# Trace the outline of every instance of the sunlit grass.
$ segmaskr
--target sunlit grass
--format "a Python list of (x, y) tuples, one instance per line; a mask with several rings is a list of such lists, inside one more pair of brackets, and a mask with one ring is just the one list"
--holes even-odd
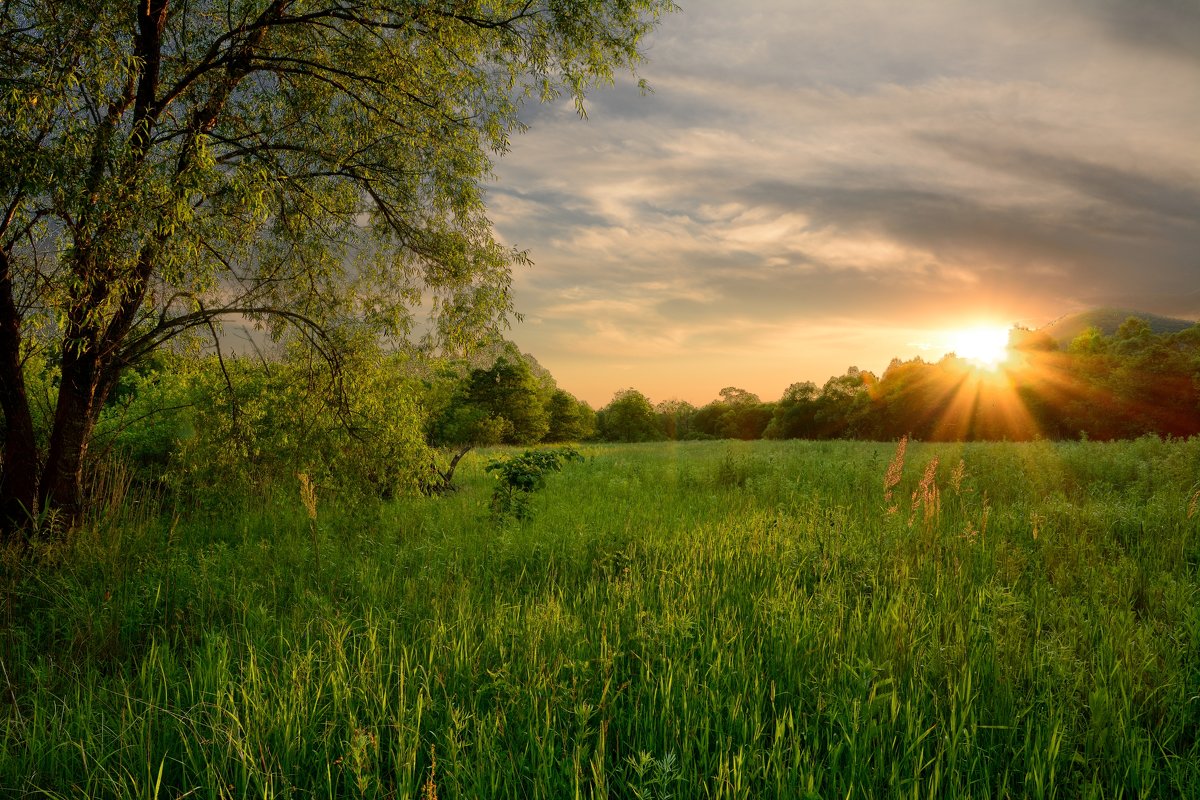
[(0, 787), (57, 797), (422, 797), (699, 797), (1187, 797), (1200, 780), (1200, 515), (1190, 508), (1200, 475), (1200, 441), (1118, 443), (909, 446), (897, 465), (895, 444), (825, 442), (665, 444), (584, 448), (586, 459), (549, 478), (525, 522), (494, 523), (486, 510), (493, 480), (478, 456), (462, 464), (460, 493), (352, 511), (322, 499), (314, 531), (294, 485), (268, 498), (247, 498), (243, 514), (226, 519), (132, 519), (87, 533), (41, 568), (12, 562), (6, 566)]

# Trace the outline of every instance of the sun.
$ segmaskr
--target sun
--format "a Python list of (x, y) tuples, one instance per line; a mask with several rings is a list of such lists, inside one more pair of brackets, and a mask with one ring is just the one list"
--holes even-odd
[(1003, 327), (983, 325), (949, 332), (945, 338), (949, 349), (961, 358), (972, 362), (982, 369), (995, 370), (1009, 358), (1008, 344), (1010, 331)]

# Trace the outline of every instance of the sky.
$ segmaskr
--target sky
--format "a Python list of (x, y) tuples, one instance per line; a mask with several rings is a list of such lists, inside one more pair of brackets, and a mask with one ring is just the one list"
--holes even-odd
[(732, 385), (775, 401), (789, 384), (809, 379), (820, 385), (852, 365), (880, 373), (893, 357), (937, 359), (953, 346), (949, 331), (981, 324), (1038, 327), (1066, 314), (1104, 305), (1200, 319), (1200, 2), (1190, 0), (857, 0), (682, 0), (651, 37), (640, 73), (654, 91), (644, 97), (627, 78), (590, 96), (586, 121), (567, 102), (528, 107), (526, 130), (497, 164), (497, 181), (489, 189), (489, 210), (500, 240), (527, 250), (535, 265), (514, 273), (514, 300), (523, 317), (508, 336), (554, 374), (559, 386), (600, 408), (620, 389), (635, 387), (656, 402), (676, 398), (703, 405)]

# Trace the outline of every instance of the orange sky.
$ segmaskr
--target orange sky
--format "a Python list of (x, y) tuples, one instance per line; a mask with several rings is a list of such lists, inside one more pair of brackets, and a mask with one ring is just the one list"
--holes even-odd
[(552, 372), (561, 386), (600, 407), (620, 388), (636, 387), (656, 401), (676, 397), (703, 404), (732, 384), (773, 400), (795, 380), (822, 382), (852, 365), (881, 372), (893, 356), (938, 358), (945, 350), (945, 330), (983, 322), (1036, 326), (1087, 307), (1117, 306), (1195, 319), (1200, 313), (1200, 50), (1200, 4), (1082, 3), (1072, 0), (912, 0), (901, 14), (884, 0), (746, 0), (695, 0), (667, 19), (652, 39), (643, 73), (655, 92), (642, 97), (627, 80), (592, 97), (586, 122), (568, 104), (530, 107), (529, 128), (500, 161), (488, 208), (502, 240), (528, 250), (535, 265), (514, 275), (514, 298), (525, 319), (510, 336)]

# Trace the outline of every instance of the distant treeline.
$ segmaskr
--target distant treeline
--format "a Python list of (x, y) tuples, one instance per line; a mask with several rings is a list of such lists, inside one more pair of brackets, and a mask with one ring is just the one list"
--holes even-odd
[(1147, 434), (1184, 437), (1200, 434), (1200, 324), (1177, 333), (1155, 334), (1144, 320), (1132, 316), (1109, 337), (1093, 327), (1084, 331), (1063, 348), (1047, 334), (1016, 328), (1010, 334), (1010, 361), (992, 371), (951, 355), (936, 362), (894, 359), (881, 376), (853, 367), (819, 387), (813, 382), (792, 383), (777, 402), (763, 402), (757, 395), (731, 386), (721, 391), (719, 399), (699, 408), (678, 399), (654, 404), (636, 388), (620, 391), (597, 415), (597, 438), (608, 441), (638, 441), (724, 438), (811, 439), (848, 438), (887, 440), (907, 435), (929, 441), (1132, 438)]
[[(897, 439), (905, 435), (925, 441), (1134, 438), (1147, 434), (1184, 437), (1200, 434), (1200, 324), (1176, 333), (1154, 333), (1144, 321), (1131, 317), (1110, 336), (1088, 328), (1063, 347), (1047, 334), (1016, 329), (1011, 334), (1009, 363), (992, 372), (950, 355), (936, 362), (894, 360), (881, 376), (854, 368), (819, 385), (795, 382), (774, 403), (732, 386), (702, 408), (677, 399), (654, 404), (637, 389), (622, 390), (599, 412), (557, 386), (549, 371), (505, 341), (465, 359), (437, 359), (384, 351), (365, 338), (334, 366), (299, 341), (275, 358), (216, 358), (164, 352), (127, 373), (109, 397), (88, 456), (98, 466), (115, 456), (138, 477), (179, 497), (194, 497), (216, 506), (234, 488), (290, 481), (302, 472), (341, 497), (441, 491), (450, 485), (457, 454), (475, 446), (564, 442), (723, 439)], [(59, 375), (51, 362), (32, 353), (25, 365), (37, 432), (44, 439), (50, 427)]]
[(1179, 332), (1156, 334), (1144, 320), (1131, 316), (1110, 336), (1089, 327), (1063, 347), (1046, 333), (1015, 328), (1010, 332), (1009, 361), (992, 371), (950, 354), (936, 362), (895, 359), (881, 375), (853, 367), (819, 386), (810, 381), (791, 384), (778, 401), (766, 402), (742, 388), (726, 387), (716, 400), (699, 408), (681, 399), (654, 403), (636, 388), (621, 390), (598, 412), (554, 385), (553, 379), (531, 359), (510, 348), (488, 367), (479, 367), (430, 383), (431, 437), (436, 444), (523, 444), (594, 439), (625, 442), (720, 439), (894, 439), (906, 435), (928, 441), (1133, 438), (1147, 434), (1183, 437), (1200, 434), (1200, 324)]

